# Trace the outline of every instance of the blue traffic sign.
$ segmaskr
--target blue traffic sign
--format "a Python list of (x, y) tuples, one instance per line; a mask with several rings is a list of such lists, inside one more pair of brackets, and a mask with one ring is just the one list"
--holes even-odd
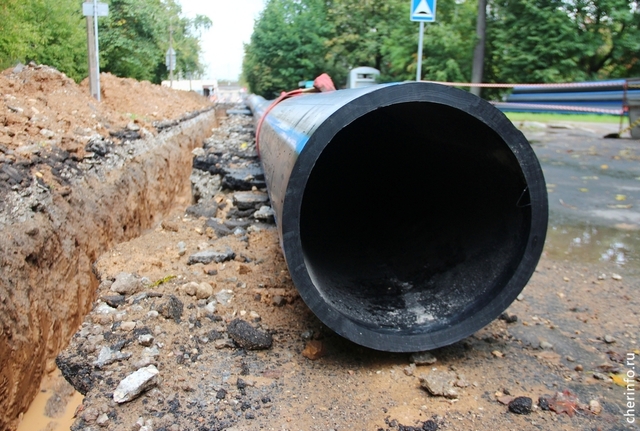
[(411, 9), (411, 13), (410, 17), (411, 21), (426, 22), (434, 22), (436, 18), (436, 0), (412, 0)]

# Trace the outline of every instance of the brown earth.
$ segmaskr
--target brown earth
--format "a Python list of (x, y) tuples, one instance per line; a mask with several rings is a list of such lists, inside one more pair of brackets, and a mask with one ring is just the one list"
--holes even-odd
[[(59, 72), (46, 66), (30, 65), (5, 71), (0, 76), (0, 246), (0, 429), (12, 429), (34, 395), (44, 373), (55, 368), (53, 359), (67, 343), (93, 302), (97, 283), (90, 267), (98, 255), (118, 242), (137, 236), (154, 222), (155, 218), (169, 210), (177, 199), (190, 199), (188, 179), (192, 148), (201, 143), (214, 123), (214, 115), (207, 100), (197, 95), (102, 74), (102, 103), (97, 103), (87, 91)], [(122, 134), (123, 129), (142, 138), (132, 145), (131, 134)], [(188, 111), (204, 113), (191, 119), (195, 115), (185, 115)]]

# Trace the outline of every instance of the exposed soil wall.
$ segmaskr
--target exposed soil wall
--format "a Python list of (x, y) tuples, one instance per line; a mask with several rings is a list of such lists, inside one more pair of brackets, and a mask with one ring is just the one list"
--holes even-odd
[(211, 110), (153, 137), (149, 136), (141, 146), (138, 142), (116, 166), (94, 168), (65, 187), (48, 187), (37, 181), (27, 188), (9, 193), (4, 204), (4, 213), (0, 215), (0, 399), (0, 430), (13, 429), (20, 413), (25, 410), (34, 396), (45, 370), (53, 367), (56, 354), (64, 347), (93, 303), (97, 285), (91, 266), (99, 254), (115, 244), (137, 236), (149, 227), (179, 199), (190, 199), (189, 178), (192, 160), (191, 150), (200, 144), (209, 135), (215, 121), (215, 112)]

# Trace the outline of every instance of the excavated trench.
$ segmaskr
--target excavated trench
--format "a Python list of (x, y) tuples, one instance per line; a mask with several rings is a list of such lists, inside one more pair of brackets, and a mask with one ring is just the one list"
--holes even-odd
[(97, 280), (92, 271), (92, 264), (101, 253), (118, 243), (138, 236), (157, 222), (177, 204), (191, 199), (189, 179), (193, 156), (191, 151), (202, 143), (216, 124), (216, 112), (209, 109), (195, 117), (178, 123), (154, 137), (133, 142), (118, 162), (110, 165), (96, 162), (85, 174), (71, 181), (71, 186), (58, 189), (43, 187), (36, 182), (25, 190), (9, 194), (0, 215), (0, 227), (3, 233), (0, 242), (0, 430), (15, 429), (20, 413), (25, 411), (34, 397), (44, 373), (55, 368), (54, 358), (68, 343), (95, 299)]

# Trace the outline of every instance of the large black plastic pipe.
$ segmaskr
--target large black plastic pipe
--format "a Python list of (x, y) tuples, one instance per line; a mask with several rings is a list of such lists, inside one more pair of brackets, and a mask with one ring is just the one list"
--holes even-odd
[[(271, 201), (275, 211), (282, 248), (293, 280), (307, 306), (331, 329), (358, 344), (378, 350), (404, 352), (427, 350), (451, 344), (477, 331), (500, 315), (514, 300), (527, 283), (541, 255), (547, 229), (548, 213), (546, 188), (540, 165), (525, 136), (495, 107), (466, 92), (431, 83), (403, 83), (298, 96), (278, 103), (263, 119), (257, 138)], [(254, 96), (248, 101), (257, 118), (263, 115), (268, 102)]]

